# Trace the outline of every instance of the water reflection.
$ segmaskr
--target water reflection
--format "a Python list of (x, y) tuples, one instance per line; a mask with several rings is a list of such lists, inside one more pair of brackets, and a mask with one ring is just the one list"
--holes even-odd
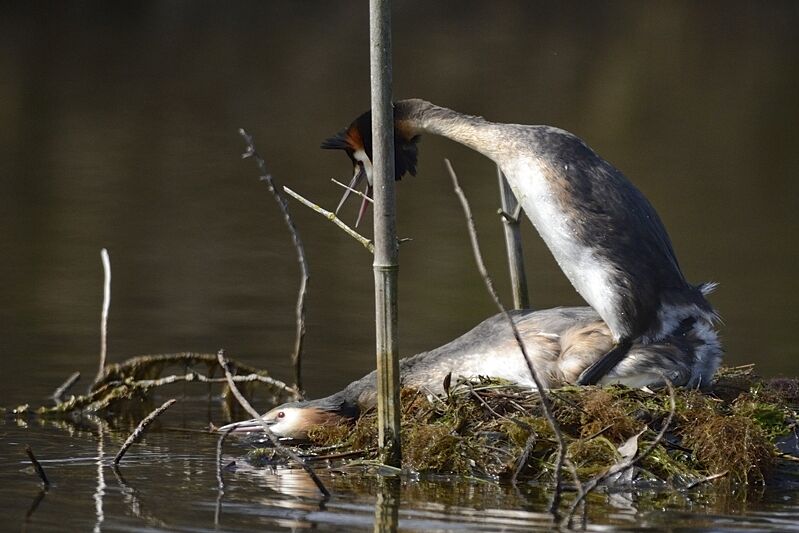
[[(89, 377), (96, 370), (102, 273), (96, 252), (107, 246), (113, 255), (115, 286), (109, 325), (109, 359), (117, 363), (128, 355), (189, 350), (214, 353), (220, 348), (289, 380), (297, 275), (294, 252), (272, 200), (241, 153), (239, 126), (252, 131), (275, 177), (328, 207), (335, 206), (340, 191), (326, 180), (350, 171), (338, 157), (318, 151), (318, 142), (368, 106), (367, 21), (364, 5), (321, 2), (240, 2), (223, 6), (200, 1), (119, 5), (8, 3), (0, 20), (0, 283), (0, 388), (3, 405), (46, 403), (54, 388), (76, 370)], [(723, 332), (729, 363), (756, 362), (762, 374), (799, 374), (794, 266), (799, 262), (799, 159), (799, 99), (799, 13), (794, 2), (657, 3), (493, 2), (407, 0), (395, 4), (395, 95), (415, 96), (505, 122), (547, 123), (573, 130), (629, 175), (659, 209), (689, 279), (721, 281), (713, 300), (726, 320)], [(120, 445), (128, 432), (87, 419), (74, 424), (20, 421), (0, 424), (0, 501), (9, 516), (45, 530), (210, 528), (222, 494), (221, 525), (229, 530), (308, 526), (374, 529), (377, 481), (355, 475), (330, 477), (335, 499), (321, 507), (306, 480), (288, 472), (224, 472), (224, 494), (216, 478), (216, 439), (196, 433), (154, 432), (132, 451), (118, 479), (105, 472), (104, 448)], [(415, 238), (401, 250), (401, 353), (418, 353), (454, 338), (494, 312), (474, 270), (462, 219), (440, 162), (446, 155), (456, 163), (474, 208), (489, 266), (502, 293), (508, 295), (494, 169), (488, 161), (440, 139), (423, 139), (418, 177), (402, 181), (398, 190), (401, 233)], [(310, 397), (325, 396), (366, 373), (373, 364), (371, 261), (366, 253), (313, 213), (291, 206), (305, 243), (311, 274), (304, 375)], [(708, 493), (600, 496), (588, 507), (589, 528), (610, 524), (620, 527), (744, 527), (785, 530), (798, 512), (796, 492), (767, 492), (744, 503)], [(484, 516), (497, 528), (549, 528), (541, 488), (472, 483), (434, 483), (405, 480), (400, 487), (399, 529), (478, 529)], [(532, 302), (540, 308), (581, 303), (532, 230), (523, 229)], [(51, 472), (55, 486), (44, 496), (29, 481), (19, 443), (30, 443)], [(198, 430), (206, 421), (226, 419), (210, 402), (182, 405), (169, 424)]]

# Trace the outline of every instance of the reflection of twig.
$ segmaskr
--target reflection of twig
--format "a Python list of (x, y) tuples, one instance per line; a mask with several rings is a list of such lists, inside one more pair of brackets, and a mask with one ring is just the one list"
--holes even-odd
[(270, 429), (267, 423), (261, 416), (244, 397), (238, 389), (229, 370), (224, 350), (219, 350), (217, 355), (219, 363), (225, 373), (229, 387), (241, 406), (256, 420), (260, 422), (266, 435), (278, 451), (286, 455), (303, 468), (309, 475), (321, 493), (326, 499), (330, 497), (330, 493), (326, 488), (313, 469), (294, 452), (290, 449), (279, 442), (279, 440)]
[(335, 179), (331, 178), (331, 181), (335, 184), (343, 188), (351, 193), (353, 193), (361, 197), (368, 202), (373, 204), (374, 200), (370, 197), (364, 193), (344, 184), (344, 183), (340, 182)]
[(282, 192), (283, 188), (275, 184), (273, 177), (267, 171), (264, 159), (257, 153), (252, 136), (248, 135), (244, 129), (238, 129), (247, 144), (247, 150), (241, 158), (253, 157), (261, 173), (260, 179), (266, 182), (279, 207), (292, 238), (297, 254), (300, 267), (300, 284), (296, 307), (296, 334), (294, 351), (292, 355), (292, 362), (295, 374), (295, 385), (298, 390), (302, 391), (301, 368), (301, 360), (305, 331), (305, 303), (309, 278), (308, 268), (304, 248), (298, 232), (289, 212), (288, 204)]
[(53, 394), (52, 398), (57, 404), (61, 403), (64, 396), (71, 388), (80, 378), (80, 372), (76, 371), (65, 380), (65, 382), (56, 389)]
[(671, 383), (665, 376), (661, 374), (669, 392), (670, 410), (659, 432), (656, 437), (643, 452), (613, 465), (603, 473), (598, 475), (582, 485), (582, 490), (575, 499), (572, 504), (567, 515), (564, 519), (562, 526), (568, 528), (577, 507), (600, 483), (611, 476), (619, 474), (630, 468), (631, 468), (651, 454), (660, 443), (671, 425), (676, 410), (675, 393), (674, 389)]
[(95, 379), (95, 383), (101, 379), (106, 365), (107, 353), (107, 326), (111, 295), (111, 268), (110, 261), (107, 249), (103, 248), (101, 251), (101, 258), (104, 274), (103, 295), (103, 300), (101, 316), (101, 339), (100, 362), (98, 372)]
[(288, 187), (283, 187), (285, 192), (307, 207), (320, 214), (335, 224), (351, 237), (357, 241), (371, 253), (374, 253), (374, 244), (368, 239), (358, 233), (343, 222), (332, 212), (328, 211), (308, 200)]
[(139, 439), (148, 426), (161, 414), (174, 404), (177, 400), (175, 398), (168, 400), (158, 408), (153, 411), (142, 420), (120, 449), (114, 459), (114, 464), (119, 464), (127, 451), (134, 442)]
[(50, 483), (45, 473), (43, 468), (35, 456), (30, 446), (29, 445), (25, 447), (25, 451), (34, 467), (34, 468), (42, 482), (45, 487), (49, 487)]
[(220, 435), (217, 443), (216, 458), (216, 468), (218, 488), (218, 492), (214, 520), (214, 524), (218, 525), (221, 512), (221, 508), (222, 498), (224, 494), (224, 481), (222, 473), (222, 466), (221, 462), (222, 458), (222, 452), (223, 442), (234, 428), (232, 425)]
[(504, 316), (511, 328), (515, 339), (522, 353), (541, 400), (542, 410), (548, 423), (552, 430), (558, 444), (554, 476), (556, 484), (555, 491), (549, 511), (556, 515), (559, 506), (562, 487), (562, 470), (565, 451), (565, 442), (557, 422), (553, 414), (550, 400), (544, 390), (544, 386), (537, 374), (515, 323), (505, 307), (501, 302), (483, 261), (472, 213), (467, 199), (459, 184), (458, 179), (452, 166), (448, 159), (445, 159), (445, 164), (452, 180), (454, 188), (462, 206), (466, 220), (472, 246), (478, 269), (489, 292), (500, 311)]
[[(39, 492), (32, 502), (26, 514), (26, 523), (35, 512), (40, 504), (48, 493), (49, 488), (46, 486), (41, 488)], [(27, 530), (23, 526), (23, 531)]]

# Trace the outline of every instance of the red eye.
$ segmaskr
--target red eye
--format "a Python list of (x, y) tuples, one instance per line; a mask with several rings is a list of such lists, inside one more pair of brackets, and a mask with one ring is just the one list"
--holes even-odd
[(282, 411), (281, 411), (277, 413), (277, 418), (280, 419), (285, 417), (285, 413)]

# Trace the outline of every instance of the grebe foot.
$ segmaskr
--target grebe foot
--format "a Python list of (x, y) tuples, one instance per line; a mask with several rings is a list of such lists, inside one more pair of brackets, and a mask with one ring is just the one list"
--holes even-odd
[(578, 378), (576, 383), (581, 386), (588, 385), (595, 385), (611, 371), (615, 368), (618, 363), (627, 355), (632, 345), (632, 341), (628, 339), (622, 339), (609, 351), (582, 372)]

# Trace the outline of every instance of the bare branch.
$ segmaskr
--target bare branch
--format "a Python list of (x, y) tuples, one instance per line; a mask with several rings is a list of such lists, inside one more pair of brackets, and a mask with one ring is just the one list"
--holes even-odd
[[(190, 372), (184, 375), (172, 375), (157, 379), (132, 381), (130, 385), (136, 387), (157, 387), (179, 382), (223, 383), (227, 382), (227, 378), (211, 378), (202, 374)], [(239, 383), (254, 382), (258, 382), (266, 384), (282, 390), (293, 396), (294, 399), (301, 399), (300, 391), (295, 388), (290, 386), (279, 380), (270, 377), (257, 374), (235, 375), (233, 380)]]
[(270, 429), (266, 422), (261, 416), (244, 397), (238, 389), (231, 373), (229, 369), (224, 350), (219, 350), (217, 355), (220, 366), (223, 368), (227, 379), (229, 388), (240, 404), (252, 417), (260, 422), (265, 433), (275, 448), (282, 453), (290, 458), (307, 472), (325, 499), (330, 498), (330, 493), (314, 471), (305, 461), (289, 448), (283, 445)]
[(76, 371), (65, 380), (54, 392), (51, 397), (57, 404), (61, 403), (64, 396), (80, 378), (81, 374)]
[(167, 401), (148, 415), (142, 420), (124, 443), (115, 457), (113, 462), (115, 465), (119, 464), (130, 446), (139, 439), (150, 424), (159, 416), (176, 402), (177, 400), (173, 398)]
[(247, 146), (247, 151), (241, 156), (244, 158), (253, 157), (261, 173), (260, 179), (266, 182), (279, 207), (291, 236), (297, 255), (300, 268), (300, 283), (296, 307), (296, 334), (294, 351), (291, 358), (295, 375), (295, 385), (298, 390), (302, 391), (301, 359), (305, 333), (305, 303), (307, 295), (307, 289), (309, 278), (309, 272), (303, 244), (296, 227), (291, 217), (286, 199), (282, 193), (282, 187), (276, 185), (272, 176), (268, 173), (264, 159), (257, 153), (252, 136), (248, 135), (244, 129), (238, 129)]
[(457, 176), (449, 160), (445, 158), (445, 164), (452, 180), (455, 192), (460, 200), (465, 216), (474, 254), (478, 269), (490, 294), (499, 310), (504, 316), (512, 330), (515, 339), (518, 344), (540, 397), (542, 409), (545, 417), (556, 438), (558, 445), (554, 475), (556, 484), (555, 492), (550, 507), (550, 511), (553, 515), (557, 515), (562, 489), (562, 470), (566, 446), (562, 433), (552, 411), (551, 401), (546, 393), (542, 382), (536, 372), (517, 327), (507, 310), (501, 302), (482, 258), (476, 229), (468, 200), (460, 187)]
[(336, 225), (367, 249), (370, 253), (374, 253), (374, 246), (373, 242), (358, 233), (343, 222), (332, 212), (328, 211), (308, 200), (288, 187), (283, 187), (284, 191), (288, 194), (307, 207), (320, 214)]

